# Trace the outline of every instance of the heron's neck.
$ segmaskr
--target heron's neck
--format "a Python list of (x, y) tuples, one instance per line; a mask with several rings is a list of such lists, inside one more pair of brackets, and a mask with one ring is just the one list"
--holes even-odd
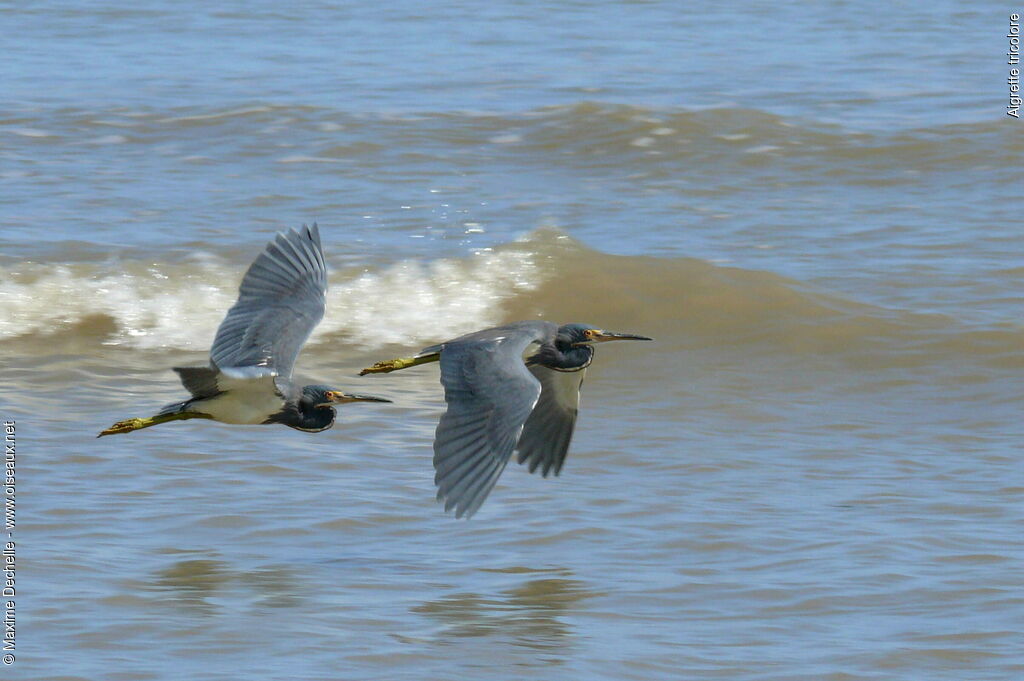
[(584, 369), (591, 363), (594, 353), (594, 349), (591, 345), (571, 346), (560, 348), (554, 344), (542, 346), (537, 353), (530, 358), (529, 363), (536, 364), (560, 371), (576, 371)]
[(336, 411), (332, 408), (319, 408), (306, 404), (303, 400), (293, 405), (290, 405), (270, 420), (300, 430), (311, 432), (319, 432), (330, 428), (334, 423), (336, 416)]

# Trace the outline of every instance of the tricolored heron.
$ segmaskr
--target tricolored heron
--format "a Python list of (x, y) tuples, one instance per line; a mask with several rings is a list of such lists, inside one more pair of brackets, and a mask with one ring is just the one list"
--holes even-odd
[(524, 321), (475, 332), (422, 350), (416, 357), (379, 362), (359, 374), (385, 373), (439, 360), (447, 408), (437, 427), (434, 443), (435, 482), (446, 512), (455, 507), (456, 517), (471, 516), (484, 502), (514, 451), (518, 451), (518, 463), (528, 463), (530, 472), (540, 469), (543, 476), (560, 473), (571, 439), (578, 411), (579, 393), (585, 372), (595, 354), (593, 343), (616, 340), (652, 340), (646, 336), (609, 332), (584, 324), (557, 325), (547, 321)]
[(295, 386), (291, 380), (292, 369), (298, 353), (324, 314), (327, 277), (318, 228), (315, 222), (312, 227), (277, 235), (250, 266), (240, 285), (239, 297), (220, 325), (210, 351), (209, 367), (174, 368), (192, 398), (167, 405), (153, 417), (121, 420), (97, 436), (125, 433), (175, 420), (202, 418), (233, 424), (281, 424), (307, 432), (319, 432), (332, 427), (336, 417), (335, 405), (354, 401), (391, 402), (381, 397), (349, 393), (323, 385)]

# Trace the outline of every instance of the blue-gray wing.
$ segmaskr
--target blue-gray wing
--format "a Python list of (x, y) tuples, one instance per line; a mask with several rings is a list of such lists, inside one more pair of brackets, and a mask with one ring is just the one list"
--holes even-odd
[(539, 400), (525, 424), (517, 446), (519, 464), (527, 463), (531, 473), (539, 468), (545, 478), (552, 471), (558, 476), (564, 462), (577, 419), (580, 390), (586, 369), (569, 372), (555, 370), (536, 364), (528, 369), (539, 380), (542, 389)]
[(511, 457), (523, 427), (541, 392), (541, 385), (525, 366), (522, 355), (530, 345), (550, 337), (558, 327), (547, 322), (525, 322), (470, 334), (441, 345), (441, 378), (448, 407), (437, 428), (434, 444), (435, 483), (438, 487), (438, 499), (443, 500), (446, 511), (455, 508), (457, 517), (471, 516), (485, 500)]
[(211, 364), (226, 372), (231, 368), (249, 369), (243, 372), (235, 371), (238, 375), (273, 373), (285, 379), (289, 378), (298, 353), (324, 314), (327, 283), (327, 273), (316, 223), (311, 226), (277, 235), (251, 265), (240, 284), (239, 298), (220, 325), (210, 352)]

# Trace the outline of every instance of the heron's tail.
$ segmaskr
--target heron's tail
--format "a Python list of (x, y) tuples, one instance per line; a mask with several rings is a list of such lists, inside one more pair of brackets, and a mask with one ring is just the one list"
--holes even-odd
[(171, 403), (161, 408), (157, 415), (160, 416), (171, 414), (181, 413), (187, 411), (192, 401), (193, 400), (188, 400), (184, 401)]
[(183, 385), (195, 398), (214, 397), (221, 392), (217, 382), (220, 371), (218, 367), (176, 367), (172, 369), (178, 374)]

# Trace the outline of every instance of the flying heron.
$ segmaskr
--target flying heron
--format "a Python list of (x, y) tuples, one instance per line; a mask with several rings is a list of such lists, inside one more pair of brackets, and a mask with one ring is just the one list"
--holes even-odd
[(292, 369), (298, 353), (324, 314), (327, 277), (318, 228), (315, 222), (312, 227), (277, 235), (250, 266), (240, 285), (239, 298), (221, 323), (210, 351), (209, 367), (174, 368), (192, 398), (167, 405), (153, 417), (122, 420), (100, 433), (97, 437), (128, 432), (176, 420), (203, 418), (231, 424), (281, 424), (307, 432), (319, 432), (332, 427), (336, 417), (335, 405), (354, 401), (391, 402), (384, 398), (350, 393), (323, 385), (295, 386), (291, 380)]
[(437, 427), (433, 447), (437, 498), (444, 501), (445, 512), (455, 507), (456, 517), (471, 516), (484, 502), (514, 451), (518, 450), (518, 463), (528, 463), (530, 472), (540, 469), (543, 476), (560, 473), (571, 439), (578, 411), (579, 393), (585, 373), (595, 354), (593, 343), (616, 340), (653, 340), (644, 336), (606, 331), (584, 324), (557, 325), (547, 321), (524, 321), (475, 332), (422, 350), (417, 356), (379, 362), (359, 374), (385, 373), (439, 360), (447, 408)]

